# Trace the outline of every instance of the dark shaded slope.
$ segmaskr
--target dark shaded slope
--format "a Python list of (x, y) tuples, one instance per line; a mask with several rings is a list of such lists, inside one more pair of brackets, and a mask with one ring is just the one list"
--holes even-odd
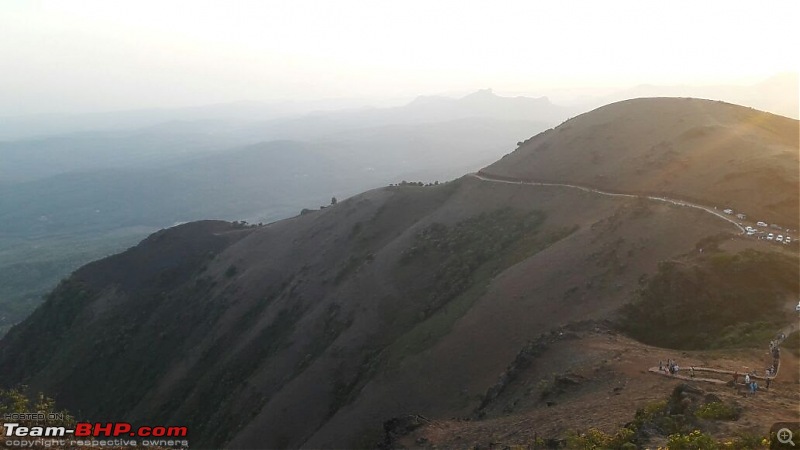
[(786, 317), (787, 302), (792, 303), (800, 291), (798, 280), (798, 261), (795, 255), (749, 250), (738, 253), (714, 252), (699, 253), (687, 261), (664, 262), (659, 267), (659, 272), (644, 286), (640, 298), (625, 307), (621, 319), (622, 326), (630, 335), (647, 344), (679, 349), (704, 349), (731, 346), (762, 345), (772, 339), (776, 332), (795, 321)]
[[(194, 288), (187, 285), (215, 255), (250, 231), (235, 227), (228, 223), (205, 221), (160, 231), (128, 251), (85, 266), (59, 285), (27, 321), (12, 328), (0, 344), (0, 367), (7, 383), (27, 383), (50, 392), (57, 392), (60, 399), (78, 411), (89, 414), (100, 411), (121, 414), (131, 409), (173, 357), (181, 351), (180, 346), (167, 345), (170, 337), (191, 334), (214, 305), (197, 298), (186, 298), (187, 302), (177, 302), (174, 293)], [(115, 398), (114, 402), (97, 401), (104, 397)]]
[(464, 313), (493, 274), (564, 237), (570, 230), (540, 230), (544, 216), (530, 208), (522, 198), (505, 208), (489, 197), (473, 203), (468, 193), (482, 186), (464, 180), (434, 187), (396, 187), (372, 191), (324, 210), (260, 228), (239, 229), (213, 222), (218, 229), (189, 234), (202, 224), (193, 224), (157, 233), (127, 252), (84, 267), (58, 289), (30, 320), (15, 328), (0, 345), (0, 361), (6, 384), (24, 383), (53, 394), (70, 409), (92, 417), (122, 417), (134, 421), (156, 421), (189, 424), (194, 442), (213, 447), (222, 446), (256, 415), (266, 411), (292, 417), (286, 409), (267, 407), (271, 400), (292, 399), (305, 420), (272, 425), (251, 447), (296, 446), (357, 398), (375, 374), (432, 345), (453, 324), (432, 331), (437, 337), (430, 341), (413, 337), (420, 323), (438, 320), (453, 307)]
[(650, 98), (630, 100), (608, 105), (569, 120), (555, 128), (529, 139), (517, 150), (484, 169), (484, 173), (530, 180), (581, 184), (611, 191), (665, 195), (746, 213), (752, 218), (797, 229), (800, 215), (800, 154), (798, 121), (748, 108), (716, 101), (682, 98)]
[[(0, 366), (5, 384), (25, 383), (55, 395), (72, 410), (91, 417), (126, 417), (136, 421), (164, 420), (190, 424), (195, 441), (219, 447), (286, 382), (299, 373), (352, 323), (353, 306), (336, 295), (337, 285), (370, 259), (370, 255), (435, 208), (452, 193), (453, 186), (378, 191), (342, 203), (337, 207), (260, 228), (242, 228), (222, 222), (199, 222), (156, 233), (129, 251), (83, 267), (57, 289), (29, 320), (14, 328), (0, 344)], [(246, 381), (266, 364), (266, 381), (255, 385), (257, 392), (251, 392)]]

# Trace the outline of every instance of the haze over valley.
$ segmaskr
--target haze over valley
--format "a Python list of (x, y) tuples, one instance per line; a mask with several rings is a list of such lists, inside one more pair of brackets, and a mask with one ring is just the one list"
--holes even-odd
[(343, 199), (367, 189), (408, 180), (445, 181), (474, 170), (496, 159), (531, 132), (549, 128), (567, 112), (544, 99), (502, 98), (482, 90), (460, 99), (435, 98), (419, 99), (404, 107), (310, 115), (264, 123), (196, 122), (169, 122), (137, 130), (88, 132), (0, 143), (0, 151), (6, 163), (1, 170), (0, 227), (4, 251), (0, 253), (0, 265), (3, 269), (2, 302), (4, 327), (21, 319), (39, 303), (39, 298), (70, 272), (86, 262), (131, 246), (153, 231), (179, 223), (208, 218), (267, 223), (329, 204), (332, 196)]

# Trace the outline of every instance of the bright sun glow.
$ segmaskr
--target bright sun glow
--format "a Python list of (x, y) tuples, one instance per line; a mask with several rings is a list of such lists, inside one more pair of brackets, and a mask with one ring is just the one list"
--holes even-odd
[(749, 84), (781, 72), (798, 71), (796, 26), (799, 18), (797, 0), (762, 3), (724, 1), (659, 3), (635, 1), (402, 1), (161, 1), (5, 1), (0, 7), (0, 115), (55, 111), (84, 111), (155, 106), (177, 106), (248, 99), (259, 100), (291, 98), (406, 96), (492, 87), (498, 92), (535, 93), (554, 88), (629, 86), (640, 84)]

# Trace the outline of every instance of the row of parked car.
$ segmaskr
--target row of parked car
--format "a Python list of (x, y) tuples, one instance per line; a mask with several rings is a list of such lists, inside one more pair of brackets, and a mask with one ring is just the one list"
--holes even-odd
[(760, 231), (753, 227), (747, 226), (745, 228), (747, 236), (752, 236), (758, 234), (760, 238), (781, 243), (788, 244), (792, 242), (792, 238), (788, 235), (785, 236), (781, 234), (776, 235), (773, 233), (768, 233), (764, 231)]
[[(746, 235), (751, 236), (758, 235), (758, 238), (785, 244), (790, 244), (793, 240), (787, 233), (786, 235), (780, 234), (777, 235), (769, 230), (763, 231), (750, 226), (745, 226)], [(792, 231), (788, 229), (784, 230), (778, 224), (769, 224), (759, 220), (755, 225), (760, 228), (768, 228), (780, 231)], [(734, 215), (734, 211), (729, 208), (723, 210), (724, 213), (730, 215)], [(736, 217), (742, 220), (746, 219), (746, 215), (742, 213), (737, 213)]]
[(791, 237), (789, 236), (778, 235), (776, 236), (775, 237), (773, 233), (769, 233), (766, 237), (767, 240), (773, 240), (773, 239), (777, 242), (781, 242), (785, 244), (789, 244), (791, 241)]

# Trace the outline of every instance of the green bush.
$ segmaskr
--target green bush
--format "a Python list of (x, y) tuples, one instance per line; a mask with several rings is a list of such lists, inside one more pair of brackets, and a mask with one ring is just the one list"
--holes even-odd
[(731, 450), (747, 450), (766, 449), (770, 448), (770, 442), (768, 438), (747, 433), (740, 433), (735, 439), (723, 441), (720, 446), (722, 449)]
[(790, 333), (783, 342), (781, 346), (791, 352), (797, 356), (800, 356), (800, 331), (795, 331)]
[(674, 434), (669, 436), (667, 444), (667, 448), (670, 450), (715, 450), (719, 448), (719, 445), (711, 436), (696, 430), (688, 434)]
[(694, 413), (678, 414), (671, 410), (669, 400), (663, 400), (650, 403), (637, 410), (633, 421), (611, 434), (592, 428), (584, 432), (571, 432), (566, 437), (566, 449), (612, 449), (625, 450), (645, 447), (653, 435), (668, 436), (666, 450), (752, 450), (769, 448), (769, 439), (764, 437), (741, 432), (734, 438), (718, 440), (709, 434), (703, 432), (703, 421), (697, 422), (694, 417), (715, 420), (735, 420), (739, 414), (738, 408), (718, 402), (709, 403), (696, 409)]
[(622, 450), (626, 450), (629, 448), (636, 448), (636, 444), (632, 441), (636, 433), (633, 429), (622, 427), (614, 434), (608, 434), (595, 428), (591, 428), (584, 433), (572, 433), (567, 436), (566, 440), (567, 448), (572, 449), (578, 449), (593, 450), (597, 449)]
[(17, 421), (22, 425), (27, 426), (43, 425), (50, 426), (71, 426), (75, 424), (75, 419), (65, 410), (60, 410), (56, 409), (55, 401), (41, 393), (35, 396), (35, 402), (31, 402), (29, 398), (26, 385), (18, 388), (6, 389), (0, 389), (0, 416), (12, 413), (42, 413), (46, 419), (40, 422), (35, 419), (21, 419)]
[(740, 413), (738, 409), (730, 405), (719, 402), (712, 402), (699, 406), (695, 412), (696, 417), (708, 420), (738, 420)]
[(691, 263), (663, 262), (659, 264), (658, 272), (648, 280), (634, 301), (621, 310), (620, 328), (634, 338), (650, 345), (681, 349), (699, 349), (761, 346), (786, 324), (782, 319), (787, 297), (796, 298), (800, 290), (797, 276), (798, 258), (781, 254), (746, 250), (736, 254), (695, 255)]

